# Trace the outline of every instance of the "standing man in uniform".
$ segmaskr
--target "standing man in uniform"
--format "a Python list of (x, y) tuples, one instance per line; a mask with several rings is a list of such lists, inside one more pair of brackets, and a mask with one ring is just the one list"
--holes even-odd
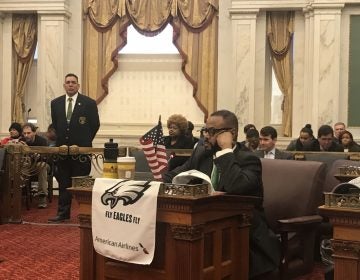
[[(84, 95), (79, 93), (80, 84), (78, 82), (78, 77), (74, 74), (70, 73), (65, 76), (64, 87), (66, 94), (52, 100), (51, 105), (51, 110), (52, 124), (56, 131), (57, 137), (56, 142), (56, 146), (68, 145), (66, 146), (76, 145), (80, 147), (92, 147), (92, 142), (99, 128), (100, 124), (97, 106), (94, 100)], [(59, 198), (57, 214), (55, 217), (48, 219), (49, 222), (55, 223), (59, 223), (64, 221), (70, 219), (71, 202), (72, 198), (71, 193), (67, 190), (71, 185), (71, 177), (78, 176), (84, 176), (89, 175), (91, 168), (91, 159), (87, 157), (85, 161), (72, 158), (72, 156), (68, 156), (58, 161), (56, 177), (59, 183)]]

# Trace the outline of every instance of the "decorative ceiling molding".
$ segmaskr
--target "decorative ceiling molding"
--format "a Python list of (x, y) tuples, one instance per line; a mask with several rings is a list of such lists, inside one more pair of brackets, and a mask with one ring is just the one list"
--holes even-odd
[(71, 13), (69, 9), (69, 0), (2, 0), (0, 3), (0, 13), (7, 13), (30, 12), (36, 12), (40, 14), (54, 14), (65, 15), (66, 17), (70, 17)]
[(360, 0), (340, 0), (336, 1), (332, 0), (232, 0), (232, 4), (229, 10), (230, 14), (242, 13), (246, 13), (247, 10), (249, 14), (257, 10), (292, 10), (315, 9), (340, 9), (344, 8), (346, 4), (360, 4)]

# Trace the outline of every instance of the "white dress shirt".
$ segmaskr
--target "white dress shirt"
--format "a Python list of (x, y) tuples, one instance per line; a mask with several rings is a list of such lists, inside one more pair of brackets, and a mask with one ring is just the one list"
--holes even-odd
[(271, 159), (275, 159), (275, 148), (271, 149), (273, 150), (267, 151), (269, 152), (264, 151), (264, 158)]
[[(72, 99), (72, 111), (73, 113), (74, 109), (78, 95), (78, 93), (77, 93), (71, 97)], [(65, 114), (67, 117), (67, 112), (68, 108), (69, 100), (70, 97), (67, 95), (66, 94), (65, 110)]]

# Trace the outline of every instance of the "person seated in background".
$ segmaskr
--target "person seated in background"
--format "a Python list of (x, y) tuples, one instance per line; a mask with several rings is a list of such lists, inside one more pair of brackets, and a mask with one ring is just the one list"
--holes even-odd
[[(193, 149), (194, 143), (193, 145), (193, 140), (186, 135), (188, 128), (188, 123), (187, 119), (183, 116), (179, 114), (174, 114), (169, 117), (167, 121), (167, 125), (169, 132), (169, 136), (164, 136), (164, 141), (166, 149)], [(187, 156), (177, 156), (172, 154), (168, 163), (168, 170), (171, 170), (178, 166), (182, 165), (188, 158)]]
[(56, 131), (53, 125), (51, 124), (50, 124), (47, 129), (46, 135), (45, 133), (48, 142), (48, 146), (53, 147), (57, 146), (56, 145)]
[(46, 139), (47, 141), (47, 146), (54, 147), (56, 146), (56, 133), (55, 129), (51, 123), (48, 127), (46, 132), (37, 132), (36, 134), (41, 137)]
[(292, 155), (282, 151), (276, 148), (277, 136), (277, 132), (275, 128), (270, 126), (265, 126), (260, 130), (259, 145), (259, 149), (254, 153), (261, 158), (274, 159), (291, 159)]
[(10, 125), (9, 130), (9, 136), (2, 139), (0, 144), (3, 145), (12, 143), (16, 143), (18, 142), (20, 137), (21, 137), (22, 132), (22, 128), (20, 124), (16, 122), (14, 122)]
[(346, 125), (342, 122), (338, 122), (334, 124), (334, 142), (338, 143), (336, 144), (341, 144), (339, 140), (340, 133), (346, 130)]
[[(49, 167), (47, 163), (41, 161), (36, 163), (38, 174), (38, 208), (47, 208), (47, 201), (46, 199), (48, 191), (48, 180), (47, 176), (49, 169)], [(31, 123), (27, 123), (23, 125), (22, 132), (25, 145), (32, 146), (47, 146), (47, 142), (46, 139), (36, 134), (36, 127)]]
[(360, 152), (360, 145), (359, 145), (353, 140), (353, 136), (352, 133), (346, 130), (345, 130), (341, 132), (339, 136), (339, 141), (343, 148), (344, 148), (344, 152)]
[[(221, 110), (213, 113), (209, 117), (203, 130), (204, 142), (199, 144), (193, 151), (189, 160), (185, 163), (171, 171), (166, 172), (163, 176), (164, 182), (170, 183), (175, 176), (182, 172), (195, 169), (208, 175), (211, 179), (215, 190), (234, 195), (239, 195), (263, 197), (262, 168), (260, 159), (250, 152), (242, 151), (243, 146), (237, 142), (238, 130), (238, 123), (237, 116), (232, 112), (225, 110)], [(250, 262), (250, 278), (259, 277), (271, 272), (278, 268), (280, 260), (280, 248), (278, 240), (267, 224), (262, 204), (254, 207), (250, 228), (249, 239), (250, 254), (249, 258)], [(265, 279), (269, 279), (264, 275)]]
[(256, 128), (254, 124), (248, 124), (244, 126), (243, 131), (245, 135), (245, 140), (241, 142), (239, 142), (243, 145), (247, 144), (246, 143), (246, 136), (248, 131), (252, 129), (255, 129), (256, 131)]
[(287, 147), (286, 150), (291, 151), (315, 151), (319, 150), (319, 143), (318, 143), (313, 135), (313, 131), (311, 128), (311, 124), (306, 124), (300, 131), (300, 133), (299, 138), (292, 140)]
[(319, 148), (318, 151), (335, 152), (343, 152), (344, 148), (339, 144), (334, 141), (334, 132), (331, 126), (327, 125), (322, 125), (318, 130), (318, 138), (317, 140), (319, 144)]
[(188, 128), (186, 134), (186, 136), (190, 138), (191, 139), (193, 143), (193, 148), (195, 145), (199, 140), (199, 139), (200, 138), (194, 137), (193, 132), (194, 128), (194, 124), (190, 121), (188, 121)]
[(249, 149), (249, 151), (254, 151), (258, 149), (259, 143), (259, 132), (255, 129), (249, 129), (246, 134), (245, 147)]

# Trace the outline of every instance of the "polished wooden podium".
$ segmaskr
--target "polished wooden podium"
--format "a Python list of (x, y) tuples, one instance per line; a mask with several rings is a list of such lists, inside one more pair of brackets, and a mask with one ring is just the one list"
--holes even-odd
[(149, 265), (139, 265), (122, 262), (101, 256), (94, 251), (93, 246), (91, 227), (91, 198), (92, 194), (91, 187), (84, 186), (78, 187), (74, 187), (70, 189), (79, 204), (80, 238), (80, 279), (86, 280), (97, 279), (123, 279), (130, 280), (147, 279), (178, 280), (225, 279), (233, 280), (248, 279), (249, 263), (249, 229), (253, 206), (261, 200), (251, 197), (232, 196), (219, 193), (210, 196), (194, 197), (175, 197), (159, 195), (157, 209), (156, 248), (153, 262)]
[(360, 280), (360, 208), (346, 208), (321, 206), (319, 209), (320, 214), (329, 218), (330, 222), (333, 226), (333, 233), (332, 246), (334, 251), (333, 255), (334, 263), (334, 280)]

